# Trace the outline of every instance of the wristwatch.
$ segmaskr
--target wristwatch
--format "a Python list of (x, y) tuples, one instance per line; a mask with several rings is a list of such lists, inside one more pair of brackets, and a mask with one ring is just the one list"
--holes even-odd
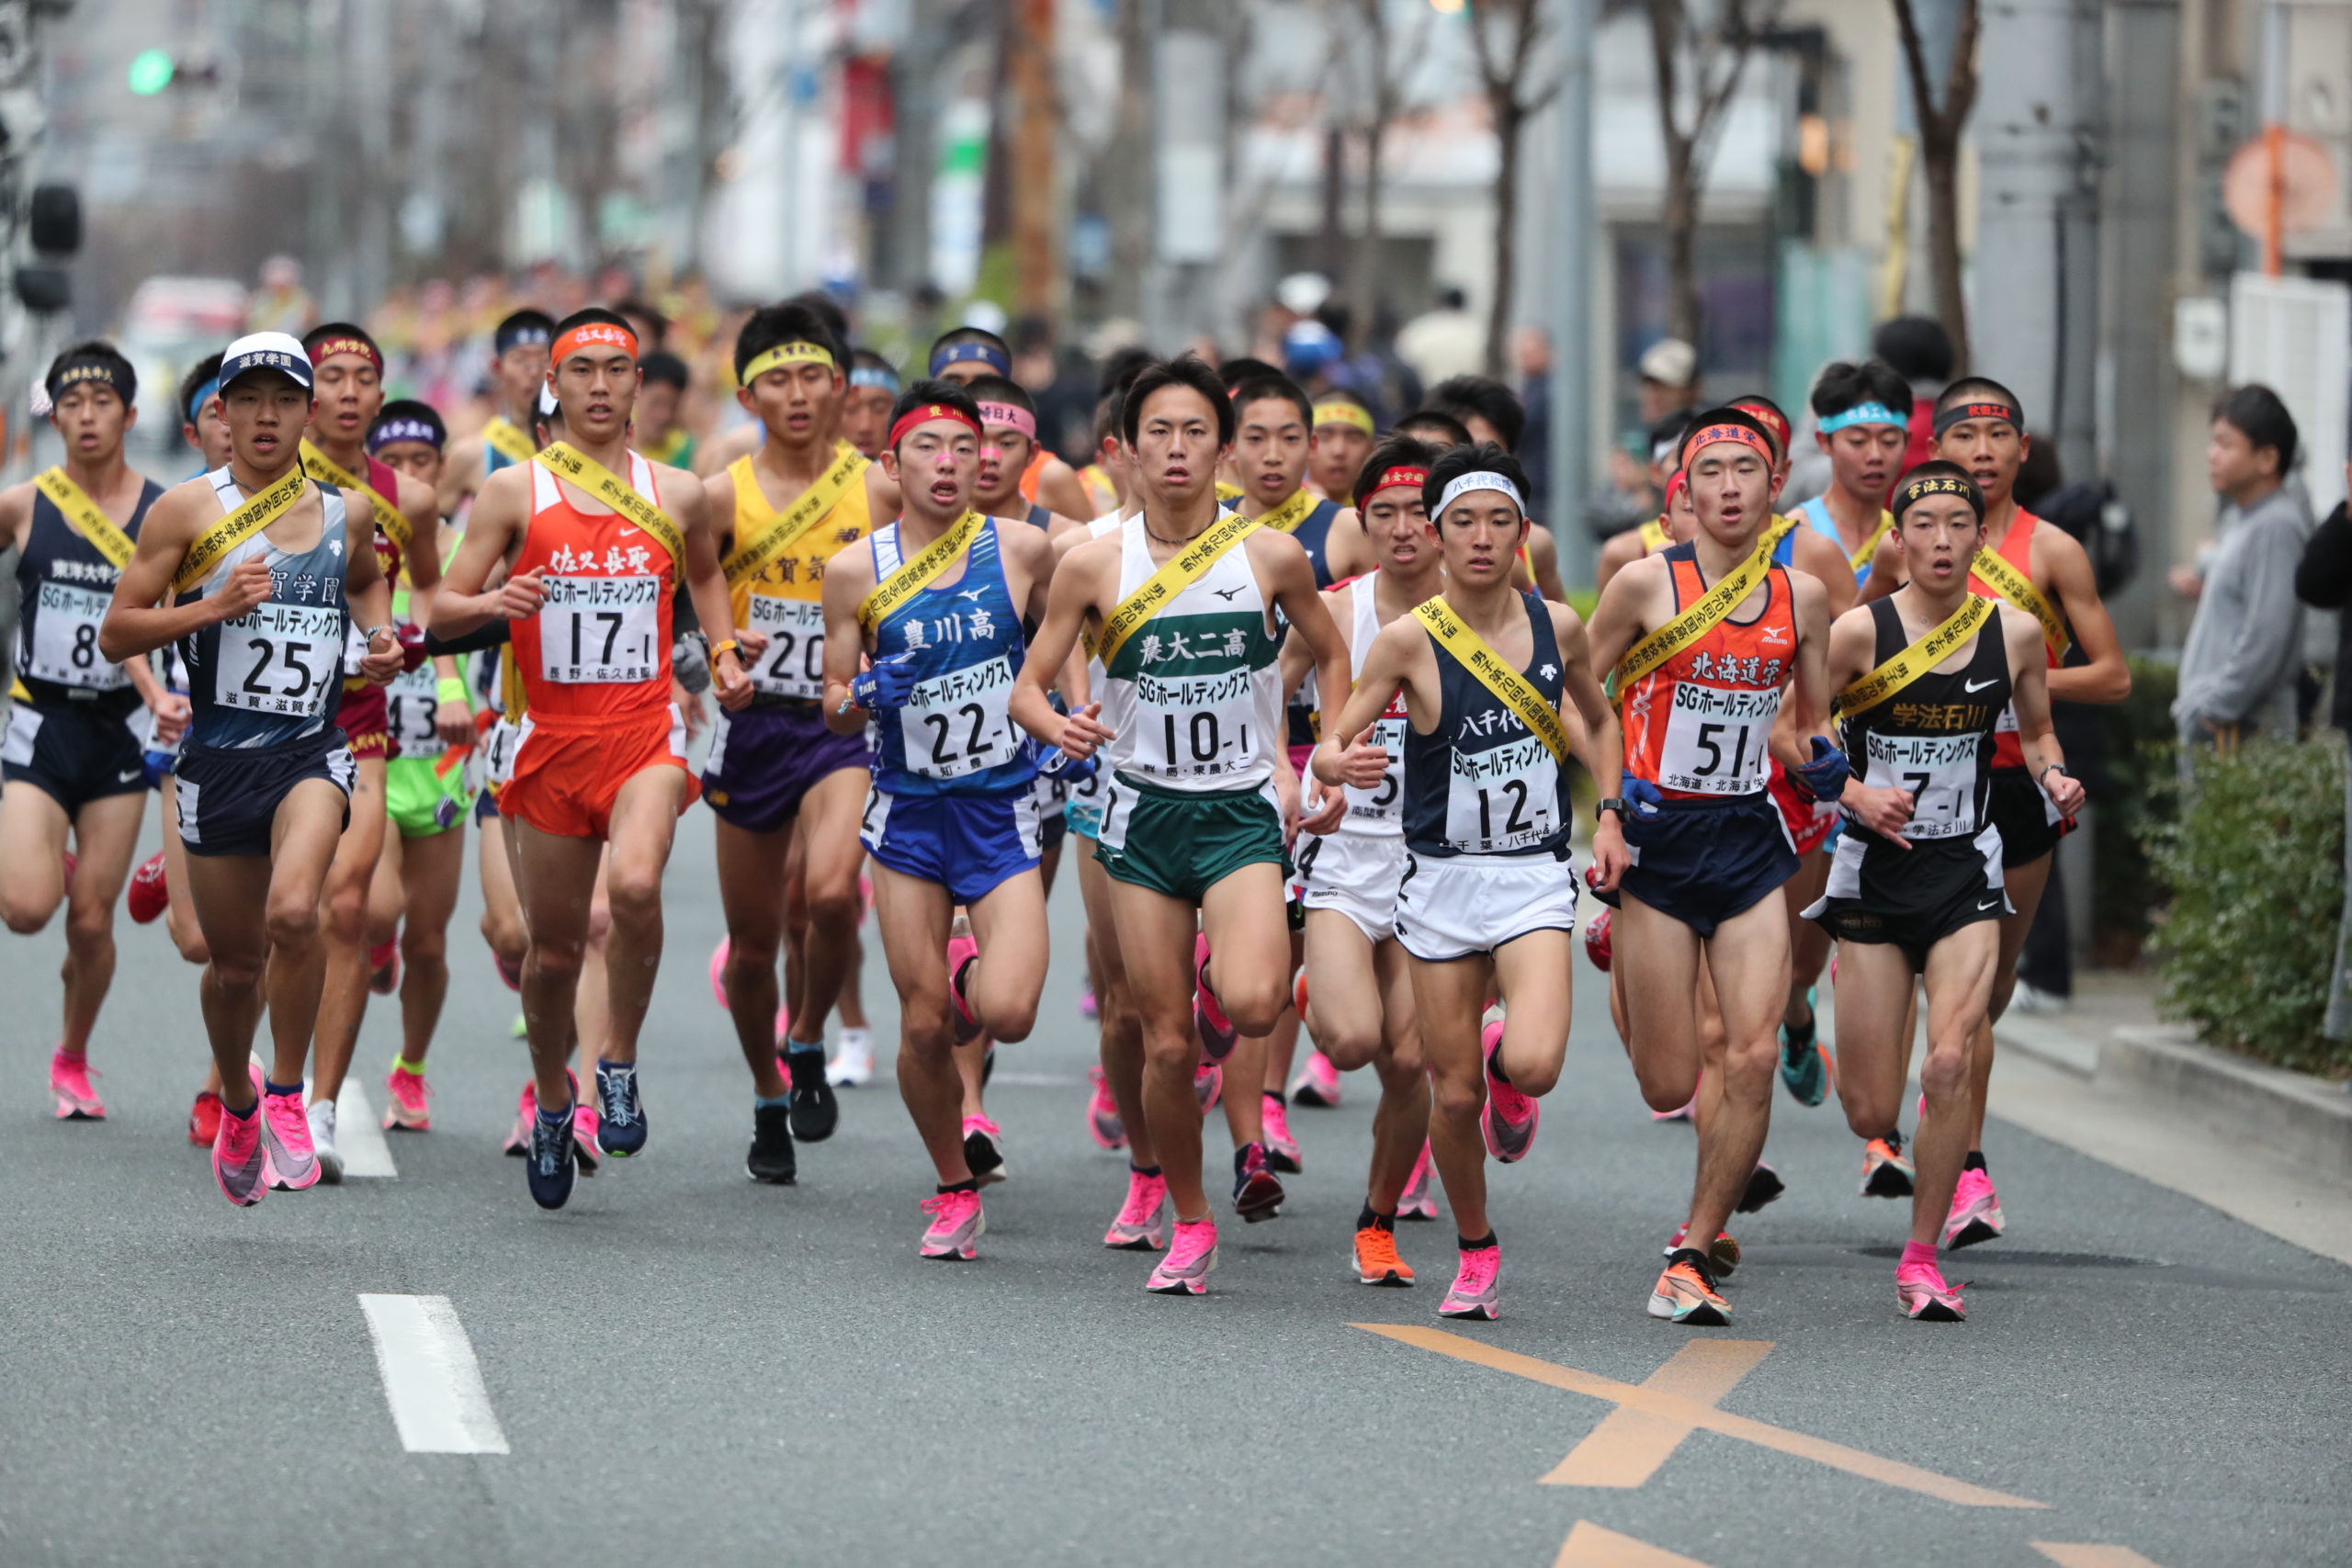
[(1596, 820), (1600, 813), (1612, 811), (1619, 815), (1621, 825), (1630, 817), (1630, 809), (1626, 801), (1621, 797), (1604, 797), (1598, 802), (1596, 807)]

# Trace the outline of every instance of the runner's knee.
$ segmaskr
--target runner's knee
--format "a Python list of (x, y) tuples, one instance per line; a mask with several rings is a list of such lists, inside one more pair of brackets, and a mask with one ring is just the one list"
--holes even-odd
[(54, 904), (44, 906), (26, 897), (11, 894), (0, 894), (0, 919), (4, 919), (8, 930), (18, 935), (29, 935), (37, 933), (46, 926), (54, 909)]
[(311, 899), (272, 895), (266, 919), (266, 928), (270, 944), (276, 948), (289, 949), (306, 947), (320, 935), (321, 921), (317, 904)]
[(1484, 1107), (1486, 1098), (1482, 1074), (1433, 1074), (1431, 1081), (1432, 1113), (1455, 1120), (1475, 1119)]
[(113, 929), (113, 909), (111, 904), (94, 901), (77, 901), (69, 908), (66, 932), (69, 947), (84, 950), (110, 942)]

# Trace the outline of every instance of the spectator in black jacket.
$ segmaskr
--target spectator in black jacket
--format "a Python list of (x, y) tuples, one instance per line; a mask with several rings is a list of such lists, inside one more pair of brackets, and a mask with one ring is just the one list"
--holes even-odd
[[(2309, 537), (2295, 575), (2295, 592), (2303, 603), (2317, 609), (2343, 611), (2352, 606), (2352, 517), (2341, 502)], [(2346, 905), (2342, 921), (2331, 997), (2324, 1028), (2328, 1038), (2341, 1041), (2352, 1036), (2352, 776), (2346, 776)], [(2338, 729), (2352, 737), (2352, 613), (2341, 615), (2332, 704), (2332, 721)], [(2352, 464), (2347, 464), (2347, 484), (2352, 486)]]

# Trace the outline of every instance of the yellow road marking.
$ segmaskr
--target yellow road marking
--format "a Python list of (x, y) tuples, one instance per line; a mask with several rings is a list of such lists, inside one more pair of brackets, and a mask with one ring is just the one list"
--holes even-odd
[[(1652, 1409), (1620, 1404), (1542, 1481), (1547, 1484), (1633, 1488), (1645, 1484), (1695, 1427), (1690, 1423)], [(1713, 1407), (1771, 1350), (1771, 1342), (1706, 1338), (1691, 1341), (1641, 1383), (1642, 1389)]]
[(2130, 1548), (2109, 1544), (2030, 1541), (2034, 1549), (2064, 1568), (2159, 1568), (2158, 1564)]
[(1749, 1418), (1732, 1415), (1681, 1394), (1623, 1382), (1508, 1351), (1457, 1335), (1420, 1326), (1354, 1323), (1355, 1327), (1428, 1350), (1655, 1416), (1689, 1428), (1702, 1428), (1834, 1468), (1872, 1481), (1967, 1506), (2043, 1508), (2049, 1505), (1974, 1485), (1926, 1470)]
[(1581, 1519), (1575, 1525), (1555, 1561), (1554, 1568), (1709, 1568), (1697, 1560), (1655, 1547)]

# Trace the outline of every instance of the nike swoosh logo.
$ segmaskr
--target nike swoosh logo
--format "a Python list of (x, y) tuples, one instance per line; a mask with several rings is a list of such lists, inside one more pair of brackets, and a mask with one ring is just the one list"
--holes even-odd
[(633, 527), (621, 527), (616, 532), (622, 536), (634, 536), (640, 531)]
[(1964, 693), (1973, 694), (1996, 683), (1998, 678), (1989, 678), (1981, 682), (1963, 682), (1963, 689)]
[(142, 770), (133, 770), (120, 773), (118, 777), (118, 782), (127, 784), (141, 777)]
[(1979, 904), (1976, 908), (1979, 912), (1989, 910), (1994, 908), (1999, 905), (2001, 899), (1996, 899)]

